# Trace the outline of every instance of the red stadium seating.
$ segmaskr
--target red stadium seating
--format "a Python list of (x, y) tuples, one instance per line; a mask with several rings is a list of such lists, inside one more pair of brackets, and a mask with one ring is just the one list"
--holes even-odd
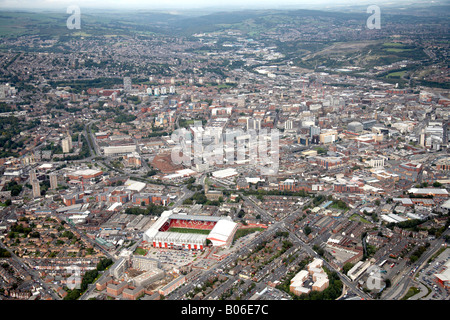
[(212, 230), (216, 223), (217, 222), (211, 221), (194, 220), (174, 219), (170, 219), (158, 230), (163, 232), (168, 230), (171, 228), (189, 228), (193, 229)]

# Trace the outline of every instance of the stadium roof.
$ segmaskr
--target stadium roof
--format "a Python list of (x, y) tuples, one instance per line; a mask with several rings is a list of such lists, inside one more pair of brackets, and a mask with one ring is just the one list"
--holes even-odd
[(144, 240), (147, 241), (155, 236), (159, 231), (159, 230), (164, 224), (168, 219), (169, 216), (166, 214), (164, 214), (171, 211), (166, 211), (162, 213), (162, 214), (155, 223), (154, 222), (146, 232), (145, 230), (144, 236)]
[(229, 220), (221, 219), (223, 220), (218, 221), (217, 223), (211, 231), (207, 238), (209, 240), (213, 243), (213, 245), (217, 246), (226, 244), (229, 239), (233, 234), (235, 230), (237, 225), (236, 223)]
[(156, 241), (181, 242), (187, 242), (185, 243), (192, 242), (202, 243), (206, 240), (207, 236), (207, 235), (203, 234), (189, 233), (167, 232), (159, 232), (154, 236), (153, 240)]
[(224, 219), (224, 217), (211, 216), (199, 215), (189, 215), (177, 214), (173, 214), (169, 216), (169, 219), (189, 220), (196, 221), (213, 221), (217, 222)]

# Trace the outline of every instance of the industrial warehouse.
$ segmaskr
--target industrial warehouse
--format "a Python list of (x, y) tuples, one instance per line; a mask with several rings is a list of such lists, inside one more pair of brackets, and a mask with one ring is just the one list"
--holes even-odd
[[(160, 218), (144, 233), (143, 240), (157, 248), (183, 249), (194, 250), (204, 250), (207, 240), (211, 241), (212, 245), (218, 247), (226, 247), (230, 245), (236, 231), (238, 225), (228, 217), (217, 217), (197, 215), (175, 214), (170, 210), (162, 213)], [(181, 229), (183, 232), (172, 232), (173, 228)], [(188, 229), (193, 230), (190, 233)], [(203, 230), (204, 232), (198, 231)]]

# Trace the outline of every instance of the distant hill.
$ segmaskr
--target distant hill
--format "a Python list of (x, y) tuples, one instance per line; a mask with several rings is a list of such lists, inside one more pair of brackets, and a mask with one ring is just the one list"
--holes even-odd
[[(124, 11), (118, 12), (113, 10), (107, 11), (81, 10), (81, 31), (84, 35), (99, 36), (103, 35), (162, 34), (170, 34), (191, 35), (195, 33), (210, 32), (228, 29), (237, 29), (249, 33), (259, 32), (266, 28), (286, 25), (301, 27), (307, 21), (314, 19), (325, 22), (338, 23), (351, 23), (357, 21), (364, 23), (369, 16), (363, 9), (356, 12), (348, 12), (309, 10), (252, 10), (215, 12), (195, 17), (191, 14), (176, 14), (165, 12), (141, 11)], [(22, 11), (0, 11), (0, 36), (17, 36), (27, 34), (31, 34), (54, 37), (74, 34), (73, 30), (67, 30), (66, 22), (69, 15), (65, 12), (53, 12), (45, 11), (37, 13)], [(385, 9), (388, 13), (383, 13), (383, 22), (406, 22), (413, 20), (418, 23), (426, 23), (431, 22), (448, 24), (448, 19), (445, 13), (449, 12), (450, 6), (434, 6), (436, 7), (400, 9), (395, 11)]]

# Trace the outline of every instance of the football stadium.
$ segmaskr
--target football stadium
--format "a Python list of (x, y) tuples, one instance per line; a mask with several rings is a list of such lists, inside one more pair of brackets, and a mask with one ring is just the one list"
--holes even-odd
[(216, 247), (228, 247), (231, 243), (238, 226), (237, 223), (233, 222), (229, 217), (218, 217), (198, 215), (176, 214), (170, 210), (162, 213), (158, 220), (143, 234), (143, 240), (156, 248), (180, 249), (197, 250), (204, 250), (207, 240), (211, 241), (212, 245)]

